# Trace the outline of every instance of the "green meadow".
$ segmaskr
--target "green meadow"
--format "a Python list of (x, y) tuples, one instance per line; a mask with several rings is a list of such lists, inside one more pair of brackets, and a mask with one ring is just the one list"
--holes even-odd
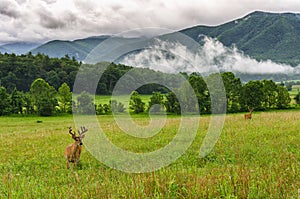
[(290, 90), (289, 93), (291, 96), (296, 96), (300, 91), (300, 85), (293, 85), (292, 88), (291, 92)]
[[(110, 95), (94, 95), (94, 102), (96, 104), (109, 104), (109, 101), (112, 100), (112, 99), (118, 101), (116, 102), (121, 102), (125, 107), (127, 110), (128, 112), (130, 97), (129, 95), (121, 95), (113, 96), (113, 97)], [(142, 101), (143, 101), (147, 106), (150, 100), (151, 95), (139, 95)]]
[[(210, 115), (199, 116), (200, 124), (196, 137), (186, 153), (170, 165), (159, 170), (147, 173), (127, 173), (110, 168), (96, 159), (83, 147), (80, 165), (66, 169), (66, 161), (63, 154), (66, 147), (73, 142), (68, 132), (68, 126), (76, 127), (72, 116), (46, 117), (0, 117), (1, 128), (0, 133), (1, 142), (0, 149), (0, 198), (299, 198), (300, 180), (300, 152), (299, 148), (300, 138), (300, 110), (290, 111), (254, 112), (252, 121), (245, 121), (242, 113), (227, 115), (222, 133), (211, 153), (204, 158), (199, 158), (199, 150), (210, 123)], [(180, 123), (180, 116), (168, 116), (165, 126), (159, 134), (147, 139), (134, 138), (122, 132), (115, 122), (113, 116), (106, 115), (104, 116), (97, 116), (106, 135), (112, 142), (125, 150), (142, 153), (159, 149), (169, 143), (176, 133)], [(149, 117), (145, 115), (135, 115), (133, 119), (137, 124), (148, 125)]]

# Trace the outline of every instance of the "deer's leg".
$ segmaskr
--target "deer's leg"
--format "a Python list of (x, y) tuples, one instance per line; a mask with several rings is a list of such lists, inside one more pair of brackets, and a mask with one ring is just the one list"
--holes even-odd
[(68, 159), (67, 160), (67, 167), (68, 169), (72, 166), (71, 165), (72, 160)]

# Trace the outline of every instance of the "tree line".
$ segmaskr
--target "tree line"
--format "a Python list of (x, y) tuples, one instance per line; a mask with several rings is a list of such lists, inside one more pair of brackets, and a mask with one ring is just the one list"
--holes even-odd
[[(67, 83), (62, 83), (60, 87), (56, 89), (42, 78), (38, 78), (31, 83), (29, 92), (18, 91), (15, 87), (10, 94), (5, 87), (0, 86), (0, 115), (19, 114), (35, 114), (43, 116), (48, 116), (61, 113), (100, 114), (110, 114), (113, 112), (122, 112), (126, 111), (125, 105), (115, 100), (111, 100), (106, 104), (95, 104), (92, 97), (86, 90), (77, 95), (76, 99), (72, 99), (72, 92)], [(258, 110), (283, 109), (289, 108), (291, 99), (289, 93), (285, 87), (270, 80), (257, 80), (248, 82), (244, 84), (230, 72), (223, 72), (221, 77), (224, 84), (226, 97), (215, 100), (222, 102), (226, 99), (227, 112), (234, 113), (244, 111), (248, 111), (249, 107)], [(181, 114), (184, 109), (187, 112), (193, 112), (198, 108), (201, 113), (212, 113), (212, 105), (211, 92), (208, 88), (207, 83), (209, 79), (213, 79), (216, 74), (212, 74), (205, 78), (195, 72), (189, 75), (185, 74), (187, 80), (187, 84), (191, 85), (196, 97), (195, 99), (191, 98), (185, 84), (178, 88), (178, 92), (170, 91), (163, 93), (159, 91), (154, 91), (151, 96), (148, 103), (143, 102), (138, 91), (133, 91), (130, 96), (129, 109), (132, 113), (140, 113), (148, 111), (157, 112), (165, 111), (169, 113), (177, 114)], [(298, 104), (299, 93), (295, 99)]]
[(0, 85), (4, 86), (10, 94), (15, 88), (19, 91), (28, 92), (30, 88), (31, 83), (38, 78), (42, 78), (46, 81), (57, 90), (62, 83), (66, 83), (70, 86), (73, 86), (76, 75), (81, 63), (70, 57), (66, 55), (65, 57), (61, 58), (50, 58), (46, 55), (40, 54), (34, 55), (30, 53), (22, 55), (8, 54), (7, 53), (3, 54), (0, 53)]
[[(91, 73), (98, 74), (99, 71), (103, 71), (97, 87), (96, 94), (101, 95), (109, 95), (111, 94), (116, 83), (123, 75), (133, 68), (125, 65), (112, 63), (100, 63), (93, 65), (83, 64), (75, 59), (74, 57), (71, 58), (67, 55), (61, 58), (51, 58), (47, 55), (39, 54), (34, 55), (31, 53), (20, 55), (6, 53), (2, 55), (0, 52), (0, 85), (6, 88), (7, 92), (11, 93), (15, 88), (19, 91), (28, 92), (30, 88), (31, 83), (38, 78), (42, 78), (57, 90), (63, 83), (66, 83), (72, 91), (76, 76), (80, 68), (90, 75)], [(158, 89), (159, 86), (154, 84), (150, 84), (137, 89), (142, 94), (148, 94)], [(167, 76), (166, 74), (160, 73), (156, 73), (160, 76)], [(147, 72), (147, 68), (145, 71), (141, 69), (141, 73)], [(160, 91), (165, 92), (162, 87)], [(87, 79), (82, 79), (83, 83)]]
[[(226, 108), (227, 112), (234, 113), (247, 111), (251, 108), (261, 111), (275, 109), (285, 109), (290, 108), (291, 99), (288, 90), (282, 84), (277, 84), (271, 80), (254, 80), (243, 84), (240, 79), (236, 77), (232, 72), (225, 72), (220, 74), (224, 85), (226, 98), (222, 99), (222, 95), (218, 100), (218, 91), (214, 94), (215, 102), (226, 100)], [(187, 106), (188, 109), (195, 110), (195, 103), (198, 107), (200, 112), (206, 114), (212, 112), (212, 107), (211, 90), (210, 92), (206, 83), (210, 81), (215, 81), (217, 74), (212, 74), (204, 78), (199, 74), (193, 72), (191, 75), (187, 75), (188, 82), (192, 87), (197, 98), (196, 102), (192, 101), (193, 99), (188, 96), (180, 95), (180, 93), (184, 94), (184, 86), (180, 88), (182, 92), (177, 92), (177, 96), (174, 92), (169, 92), (163, 96), (160, 92), (153, 92), (148, 106), (143, 102), (136, 91), (132, 94), (130, 102), (130, 108), (136, 113), (147, 111), (151, 105), (157, 105), (154, 111), (158, 112), (164, 110), (165, 110), (169, 113), (181, 114), (183, 106)], [(300, 102), (299, 98), (300, 94), (295, 97), (296, 103)]]

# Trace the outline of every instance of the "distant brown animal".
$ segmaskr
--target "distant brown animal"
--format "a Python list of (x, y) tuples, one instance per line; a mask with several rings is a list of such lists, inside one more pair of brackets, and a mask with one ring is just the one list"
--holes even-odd
[(83, 127), (79, 130), (78, 131), (79, 136), (76, 136), (75, 132), (72, 132), (72, 128), (70, 126), (69, 128), (69, 132), (72, 136), (72, 137), (75, 141), (75, 142), (71, 144), (66, 148), (65, 153), (64, 152), (67, 162), (67, 168), (71, 167), (70, 166), (70, 162), (74, 163), (76, 165), (79, 161), (82, 148), (82, 140), (85, 136), (85, 132), (89, 131), (88, 130), (87, 128)]
[(250, 109), (249, 110), (250, 113), (249, 114), (245, 114), (244, 116), (245, 120), (250, 119), (252, 119), (252, 113), (254, 109), (252, 108)]

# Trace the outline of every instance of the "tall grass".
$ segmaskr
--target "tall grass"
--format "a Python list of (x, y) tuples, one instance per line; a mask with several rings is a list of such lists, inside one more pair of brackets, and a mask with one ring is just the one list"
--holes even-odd
[[(242, 114), (227, 115), (223, 131), (217, 143), (211, 153), (203, 159), (198, 158), (200, 146), (208, 128), (210, 116), (200, 116), (200, 124), (197, 135), (193, 143), (183, 156), (172, 164), (155, 172), (136, 174), (130, 174), (112, 169), (98, 161), (83, 148), (80, 166), (67, 170), (63, 154), (65, 147), (72, 141), (68, 131), (69, 126), (75, 127), (72, 116), (42, 118), (38, 117), (0, 117), (0, 137), (1, 141), (0, 150), (0, 198), (297, 198), (297, 191), (300, 187), (300, 152), (299, 148), (300, 138), (299, 122), (300, 111), (281, 112), (254, 113), (252, 121), (245, 121)], [(165, 127), (161, 133), (149, 139), (135, 139), (123, 133), (114, 122), (113, 116), (99, 116), (102, 126), (107, 136), (112, 142), (126, 150), (137, 152), (147, 152), (155, 150), (167, 144), (174, 136), (180, 122), (180, 117), (173, 116), (169, 117)], [(149, 118), (145, 116), (137, 116), (133, 119), (138, 123), (147, 124)]]

